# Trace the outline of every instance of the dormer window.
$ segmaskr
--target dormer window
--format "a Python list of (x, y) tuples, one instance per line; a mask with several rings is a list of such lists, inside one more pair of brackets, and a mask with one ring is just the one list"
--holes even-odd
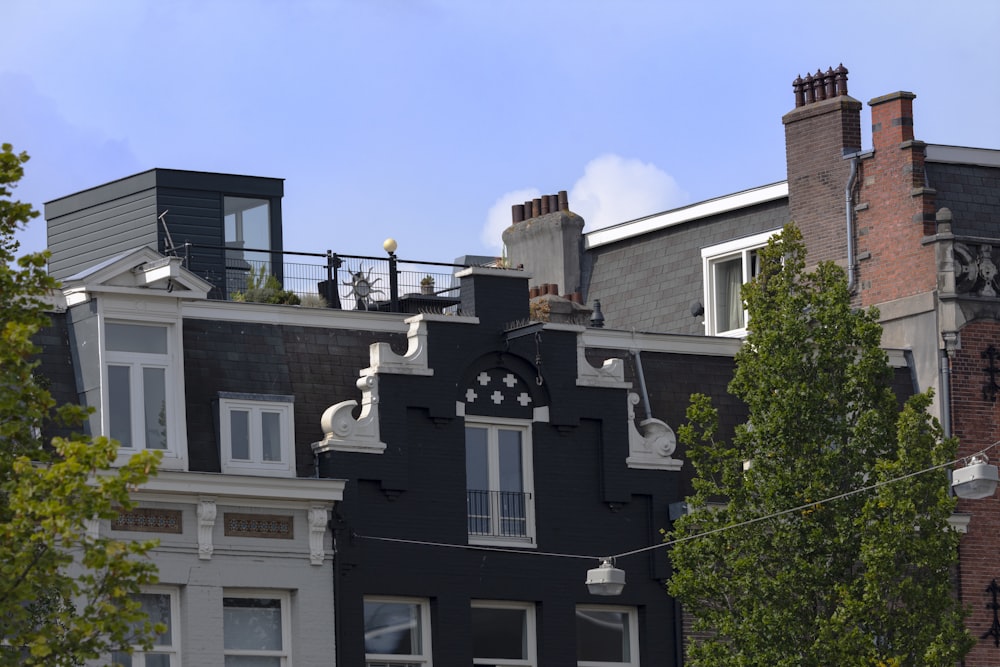
[(169, 333), (171, 327), (163, 325), (123, 323), (124, 322), (105, 322), (106, 381), (106, 434), (120, 443), (122, 453), (132, 453), (145, 449), (169, 451), (171, 447), (175, 405), (170, 390), (172, 380)]
[(229, 473), (275, 476), (294, 476), (294, 405), (292, 396), (220, 392), (219, 397), (222, 472)]
[(734, 337), (744, 337), (747, 332), (747, 316), (741, 296), (742, 285), (760, 273), (757, 250), (766, 245), (769, 238), (778, 232), (774, 231), (736, 240), (702, 249), (705, 293), (705, 325), (707, 335)]

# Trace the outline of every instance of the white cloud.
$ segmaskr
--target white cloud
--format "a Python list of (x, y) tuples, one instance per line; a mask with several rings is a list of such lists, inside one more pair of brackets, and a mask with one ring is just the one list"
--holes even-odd
[(486, 222), (481, 234), (481, 240), (486, 247), (495, 250), (498, 257), (502, 249), (502, 231), (512, 224), (512, 214), (511, 209), (513, 205), (520, 204), (541, 196), (540, 191), (536, 188), (525, 188), (506, 193), (498, 198), (488, 212)]
[(592, 160), (585, 167), (583, 176), (575, 183), (569, 194), (570, 209), (585, 218), (587, 231), (593, 230), (667, 210), (687, 203), (688, 195), (679, 188), (673, 177), (653, 164), (608, 153)]
[[(607, 153), (592, 160), (585, 166), (583, 175), (576, 181), (568, 195), (570, 209), (586, 220), (585, 232), (678, 207), (688, 202), (688, 195), (680, 189), (673, 177), (652, 164)], [(525, 188), (509, 192), (499, 197), (487, 213), (487, 219), (481, 234), (482, 243), (499, 254), (502, 247), (502, 233), (511, 223), (511, 206), (542, 196), (539, 188)]]

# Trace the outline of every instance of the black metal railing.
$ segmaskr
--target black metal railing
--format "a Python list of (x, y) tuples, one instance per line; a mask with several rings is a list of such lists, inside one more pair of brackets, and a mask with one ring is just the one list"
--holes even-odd
[(530, 538), (529, 518), (531, 511), (531, 494), (522, 492), (476, 490), (467, 490), (468, 519), (468, 533), (477, 536)]
[(400, 297), (457, 297), (459, 285), (455, 273), (467, 265), (397, 259), (393, 253), (384, 258), (332, 253), (309, 253), (186, 243), (165, 249), (165, 253), (182, 257), (186, 268), (213, 285), (209, 297), (221, 300), (297, 304), (355, 310), (398, 311)]

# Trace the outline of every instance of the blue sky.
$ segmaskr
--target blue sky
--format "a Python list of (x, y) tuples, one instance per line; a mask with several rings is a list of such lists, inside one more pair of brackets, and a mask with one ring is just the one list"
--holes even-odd
[[(33, 155), (17, 196), (41, 209), (43, 202), (153, 167), (225, 172), (285, 178), (284, 219), (285, 249), (380, 255), (383, 238), (394, 236), (402, 258), (449, 261), (462, 254), (499, 254), (500, 230), (510, 221), (510, 205), (543, 193), (570, 190), (570, 208), (584, 216), (592, 229), (785, 178), (782, 115), (793, 108), (791, 82), (797, 75), (843, 64), (850, 70), (849, 92), (862, 102), (900, 89), (915, 92), (915, 136), (930, 143), (1000, 148), (1000, 3), (989, 0), (786, 2), (631, 0), (171, 0), (2, 0), (0, 14), (5, 36), (0, 45), (0, 139)], [(18, 235), (24, 252), (46, 247), (43, 219)]]

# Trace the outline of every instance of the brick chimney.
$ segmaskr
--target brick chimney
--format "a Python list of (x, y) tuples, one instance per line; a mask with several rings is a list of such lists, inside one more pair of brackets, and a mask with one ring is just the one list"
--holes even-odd
[(925, 143), (914, 140), (913, 93), (901, 91), (872, 99), (869, 103), (872, 113), (873, 155), (863, 161), (856, 227), (858, 236), (860, 293), (863, 305), (873, 305), (932, 290), (936, 287), (936, 268), (933, 245), (923, 243), (924, 237), (936, 234), (934, 191), (926, 186), (924, 171)]
[(862, 103), (847, 94), (847, 69), (840, 65), (837, 69), (796, 78), (793, 84), (796, 107), (781, 118), (785, 127), (787, 172), (791, 220), (800, 227), (805, 241), (810, 265), (825, 260), (835, 261), (847, 268), (847, 246), (845, 189), (850, 176), (851, 163), (843, 156), (859, 152), (861, 147), (860, 114)]
[(552, 285), (554, 293), (571, 294), (581, 290), (580, 262), (583, 240), (582, 232), (584, 219), (569, 210), (567, 192), (562, 190), (556, 195), (546, 195), (512, 207), (512, 225), (505, 230), (502, 235), (510, 264), (515, 267), (521, 265), (533, 276), (535, 285)]

